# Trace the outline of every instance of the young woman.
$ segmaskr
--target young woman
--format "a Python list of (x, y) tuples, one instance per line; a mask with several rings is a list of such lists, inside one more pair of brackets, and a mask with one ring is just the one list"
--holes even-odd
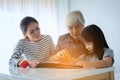
[(114, 58), (113, 50), (109, 48), (109, 47), (106, 41), (103, 33), (101, 29), (96, 25), (92, 24), (93, 25), (90, 25), (84, 28), (84, 29), (81, 34), (81, 38), (83, 42), (83, 43), (88, 51), (88, 53), (86, 54), (81, 55), (79, 58), (79, 62), (77, 62), (77, 65), (83, 66), (85, 68), (93, 67), (98, 68), (108, 67), (113, 65), (114, 60), (113, 56)]
[(36, 66), (38, 63), (47, 61), (49, 59), (54, 48), (54, 45), (52, 39), (49, 35), (44, 35), (40, 33), (39, 23), (38, 22), (35, 18), (28, 16), (26, 17), (25, 17), (21, 20), (20, 27), (23, 33), (24, 37), (24, 38), (19, 40), (17, 44), (15, 50), (14, 48), (14, 52), (9, 61), (10, 69), (12, 66), (17, 67), (26, 67), (26, 65), (27, 65), (32, 68), (36, 67)]

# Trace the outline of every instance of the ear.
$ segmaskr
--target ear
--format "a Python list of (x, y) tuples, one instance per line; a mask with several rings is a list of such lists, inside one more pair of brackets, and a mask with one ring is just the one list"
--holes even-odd
[(23, 33), (24, 37), (26, 38), (27, 37), (26, 33)]

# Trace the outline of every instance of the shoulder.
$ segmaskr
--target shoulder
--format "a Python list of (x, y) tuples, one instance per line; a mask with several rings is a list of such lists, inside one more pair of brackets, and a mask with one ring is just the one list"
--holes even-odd
[(18, 44), (25, 44), (23, 43), (27, 44), (25, 43), (30, 43), (30, 41), (24, 38), (25, 39), (20, 39), (18, 42)]
[(114, 61), (114, 53), (112, 49), (108, 48), (104, 48), (104, 54), (103, 58), (109, 57), (113, 58), (112, 59), (111, 67), (113, 65)]
[(64, 40), (70, 37), (70, 35), (71, 34), (68, 33), (64, 34), (58, 37), (60, 38), (57, 39), (61, 40)]
[(45, 40), (51, 40), (53, 38), (49, 35), (42, 35), (42, 39)]
[(110, 56), (111, 57), (115, 56), (114, 55), (114, 53), (112, 49), (108, 48), (104, 48), (104, 57)]
[(113, 50), (109, 48), (104, 48), (104, 53), (113, 53)]
[(17, 47), (15, 48), (22, 48), (23, 47), (25, 43), (25, 39), (20, 39), (15, 46)]
[(27, 40), (24, 39), (20, 39), (17, 44), (22, 44)]

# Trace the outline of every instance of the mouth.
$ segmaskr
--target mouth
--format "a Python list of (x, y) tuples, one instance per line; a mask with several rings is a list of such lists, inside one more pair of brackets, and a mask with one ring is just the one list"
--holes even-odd
[(73, 34), (73, 36), (77, 37), (81, 35), (78, 34)]
[(40, 34), (37, 34), (33, 37), (38, 38), (40, 37)]

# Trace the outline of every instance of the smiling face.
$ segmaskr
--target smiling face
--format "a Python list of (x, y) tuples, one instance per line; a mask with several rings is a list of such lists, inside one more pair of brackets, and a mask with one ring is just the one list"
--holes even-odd
[(83, 29), (85, 27), (78, 22), (74, 23), (76, 24), (70, 25), (69, 24), (68, 29), (70, 34), (73, 39), (78, 40), (80, 39), (81, 32)]
[(35, 22), (32, 22), (28, 25), (26, 33), (24, 33), (24, 36), (28, 38), (30, 41), (35, 42), (39, 41), (41, 38), (39, 25)]

